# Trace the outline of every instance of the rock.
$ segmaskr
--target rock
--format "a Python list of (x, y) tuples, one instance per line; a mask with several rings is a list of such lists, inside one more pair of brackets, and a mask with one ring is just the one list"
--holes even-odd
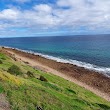
[(40, 80), (43, 81), (48, 82), (46, 78), (42, 76), (40, 76)]
[(35, 107), (38, 109), (36, 110), (44, 110), (39, 106)]

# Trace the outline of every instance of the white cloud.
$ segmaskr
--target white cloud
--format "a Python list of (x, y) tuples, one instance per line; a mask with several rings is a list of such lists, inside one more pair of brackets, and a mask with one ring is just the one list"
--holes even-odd
[(0, 12), (0, 19), (4, 19), (11, 20), (18, 19), (19, 15), (19, 11), (18, 10), (8, 9), (4, 9), (4, 10)]
[(42, 4), (34, 6), (34, 9), (39, 12), (50, 13), (52, 12), (52, 7), (46, 4)]
[(100, 26), (104, 24), (106, 28), (106, 25), (110, 25), (110, 21), (109, 24), (108, 24), (107, 20), (109, 20), (110, 13), (109, 15), (110, 8), (109, 5), (110, 7), (110, 1), (108, 0), (104, 1), (106, 0), (76, 0), (78, 1), (70, 0), (58, 0), (57, 5), (60, 7), (70, 7), (66, 10), (67, 11), (63, 10), (57, 12), (60, 17), (62, 17), (62, 19), (66, 21), (66, 25), (70, 25), (71, 27), (71, 25), (75, 26), (75, 25), (80, 27), (81, 26), (86, 26), (91, 27), (91, 26), (93, 27)]
[(14, 2), (23, 3), (30, 2), (32, 0), (13, 0)]
[[(45, 30), (46, 29), (58, 29), (62, 27), (65, 28), (65, 27), (68, 28), (74, 29), (79, 27), (79, 28), (84, 26), (91, 30), (101, 28), (106, 29), (110, 29), (110, 0), (58, 0), (55, 5), (51, 4), (38, 4), (34, 6), (27, 10), (14, 8), (5, 9), (1, 11), (0, 12), (0, 30), (6, 29), (11, 27), (14, 28), (20, 27), (23, 28), (33, 29), (37, 31), (39, 29)], [(30, 0), (24, 0), (21, 2), (26, 2)], [(21, 0), (19, 0), (20, 3)]]
[(58, 0), (57, 3), (58, 6), (63, 7), (69, 7), (73, 8), (78, 6), (79, 7), (82, 5), (84, 5), (84, 0)]

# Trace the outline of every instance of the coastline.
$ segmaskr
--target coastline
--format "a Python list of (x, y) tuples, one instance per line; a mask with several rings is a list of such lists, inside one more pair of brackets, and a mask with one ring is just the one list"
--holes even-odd
[(82, 67), (79, 67), (75, 65), (67, 63), (57, 62), (53, 60), (49, 59), (47, 59), (39, 55), (37, 55), (21, 51), (16, 49), (8, 48), (3, 48), (3, 50), (4, 52), (12, 57), (14, 56), (15, 58), (20, 60), (26, 63), (26, 62), (31, 66), (37, 69), (39, 69), (43, 71), (52, 73), (61, 77), (63, 77), (63, 78), (73, 82), (87, 89), (104, 98), (109, 101), (110, 101), (110, 78), (105, 76), (105, 75), (99, 73), (91, 70), (88, 70)]
[(75, 65), (78, 67), (80, 67), (88, 70), (97, 72), (101, 74), (105, 75), (105, 76), (110, 78), (110, 68), (106, 67), (99, 66), (92, 64), (88, 63), (75, 60), (67, 59), (65, 59), (57, 57), (52, 56), (45, 54), (40, 53), (29, 50), (24, 50), (16, 48), (9, 47), (5, 46), (2, 47), (9, 49), (8, 48), (17, 50), (23, 52), (35, 55), (40, 56), (49, 60), (51, 60), (62, 63), (66, 64)]

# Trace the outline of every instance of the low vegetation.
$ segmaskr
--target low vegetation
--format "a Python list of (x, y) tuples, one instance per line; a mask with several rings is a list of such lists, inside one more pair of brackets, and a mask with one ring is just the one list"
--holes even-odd
[(23, 74), (19, 67), (15, 65), (13, 65), (10, 67), (9, 68), (7, 72), (9, 72), (11, 74), (15, 75), (19, 75)]
[(0, 64), (3, 64), (2, 60), (0, 60)]
[(27, 77), (34, 77), (34, 74), (32, 72), (28, 71), (27, 72), (26, 74), (29, 76)]
[[(0, 53), (0, 60), (1, 58), (5, 58), (5, 59), (1, 65), (0, 63), (0, 93), (5, 93), (10, 104), (12, 110), (110, 110), (110, 103), (103, 99), (97, 96), (91, 92), (75, 84), (57, 76), (53, 75), (52, 74), (43, 72), (39, 70), (36, 70), (31, 67), (14, 60), (5, 55)], [(26, 75), (28, 78), (22, 77)]]

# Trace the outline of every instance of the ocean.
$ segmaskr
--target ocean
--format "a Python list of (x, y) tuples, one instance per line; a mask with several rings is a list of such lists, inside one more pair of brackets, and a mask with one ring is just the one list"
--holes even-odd
[(92, 70), (104, 73), (105, 74), (110, 76), (110, 35), (76, 35), (72, 36), (63, 36), (39, 37), (28, 37), (10, 38), (0, 38), (0, 46), (5, 46), (20, 49), (29, 52), (33, 53), (38, 54), (44, 57), (55, 60), (59, 62), (69, 63), (82, 67)]

